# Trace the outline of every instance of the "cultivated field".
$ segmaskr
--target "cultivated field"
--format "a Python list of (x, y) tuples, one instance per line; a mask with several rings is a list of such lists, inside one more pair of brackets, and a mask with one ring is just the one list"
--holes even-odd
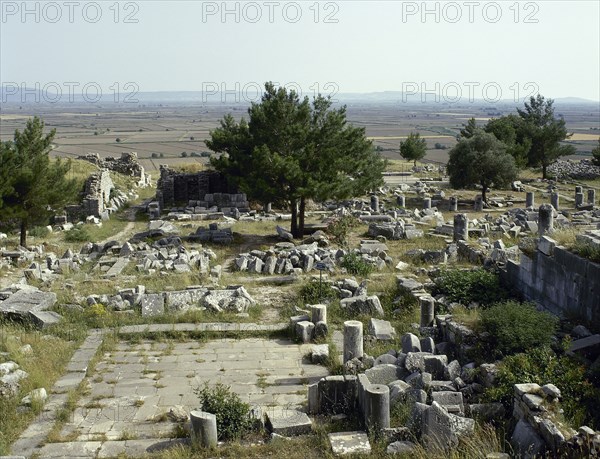
[[(225, 114), (231, 113), (237, 118), (246, 115), (247, 106), (242, 104), (193, 104), (158, 103), (133, 106), (129, 104), (99, 106), (68, 104), (58, 106), (33, 104), (21, 106), (3, 106), (0, 118), (0, 140), (10, 140), (16, 128), (22, 129), (27, 119), (35, 114), (42, 116), (47, 126), (57, 130), (55, 154), (71, 157), (97, 152), (100, 156), (118, 156), (125, 151), (135, 151), (146, 169), (150, 172), (158, 170), (160, 164), (179, 165), (192, 162), (206, 163), (208, 159), (194, 156), (209, 151), (203, 142)], [(493, 107), (471, 104), (440, 108), (438, 104), (417, 104), (409, 105), (391, 101), (387, 103), (353, 102), (348, 104), (349, 121), (365, 128), (368, 135), (386, 158), (399, 159), (398, 150), (399, 142), (411, 132), (418, 132), (426, 139), (429, 149), (425, 160), (446, 163), (448, 150), (455, 145), (457, 132), (469, 118), (474, 117), (483, 125), (490, 118), (504, 115), (514, 110), (514, 104)], [(595, 105), (557, 105), (557, 114), (564, 116), (569, 130), (573, 135), (569, 141), (576, 147), (580, 158), (588, 155), (600, 136), (600, 113)]]

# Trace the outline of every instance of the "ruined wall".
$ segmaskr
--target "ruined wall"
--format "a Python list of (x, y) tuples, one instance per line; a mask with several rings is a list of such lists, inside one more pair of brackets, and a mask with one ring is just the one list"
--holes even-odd
[(505, 271), (501, 271), (502, 278), (508, 286), (517, 290), (523, 295), (526, 300), (537, 302), (552, 313), (561, 316), (570, 315), (597, 323), (600, 319), (600, 264), (594, 263), (571, 252), (560, 246), (555, 246), (555, 242), (544, 236), (532, 258), (522, 253), (519, 262), (508, 260)]
[[(160, 176), (157, 186), (157, 199), (162, 210), (166, 207), (172, 207), (178, 204), (187, 204), (191, 201), (195, 201), (206, 202), (205, 207), (209, 207), (213, 205), (220, 207), (227, 206), (234, 206), (235, 200), (230, 199), (229, 195), (234, 195), (238, 193), (237, 189), (229, 184), (223, 175), (215, 171), (203, 171), (195, 173), (182, 173), (174, 171), (165, 165), (160, 165)], [(219, 200), (224, 202), (216, 202), (215, 197), (219, 197)], [(204, 204), (197, 204), (201, 206)]]
[(115, 188), (109, 173), (107, 169), (102, 171), (96, 172), (90, 175), (86, 182), (84, 194), (85, 196), (82, 203), (83, 212), (87, 215), (91, 215), (100, 218), (105, 211), (107, 205), (110, 201), (111, 190)]
[(143, 187), (149, 185), (150, 181), (150, 175), (145, 174), (145, 169), (138, 161), (137, 152), (123, 152), (120, 158), (111, 157), (101, 158), (98, 154), (94, 153), (78, 157), (78, 159), (87, 161), (92, 163), (103, 169), (107, 169), (127, 176), (139, 178), (138, 186)]

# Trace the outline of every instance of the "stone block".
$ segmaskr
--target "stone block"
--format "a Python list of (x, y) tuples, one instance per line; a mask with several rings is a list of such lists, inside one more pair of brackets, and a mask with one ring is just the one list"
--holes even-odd
[(369, 334), (373, 336), (379, 340), (392, 340), (396, 337), (396, 332), (394, 328), (390, 322), (381, 319), (371, 318), (369, 322)]
[(164, 314), (165, 303), (163, 295), (159, 294), (147, 294), (142, 297), (141, 306), (142, 317), (150, 317)]
[(332, 433), (328, 435), (333, 454), (341, 456), (348, 455), (352, 455), (371, 454), (371, 448), (368, 436), (366, 432), (358, 431), (354, 431), (352, 432), (344, 432)]
[(273, 433), (284, 436), (292, 436), (308, 434), (311, 432), (312, 426), (312, 422), (306, 413), (298, 411), (291, 411), (285, 410), (281, 413), (267, 414), (267, 421), (266, 425), (268, 430)]
[(387, 385), (394, 381), (399, 379), (403, 379), (404, 375), (402, 369), (395, 365), (391, 364), (382, 364), (369, 369), (365, 371), (365, 373), (369, 380), (371, 384), (383, 384)]

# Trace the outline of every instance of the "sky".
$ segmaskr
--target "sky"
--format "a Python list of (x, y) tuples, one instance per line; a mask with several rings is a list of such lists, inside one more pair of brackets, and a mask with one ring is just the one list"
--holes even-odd
[(521, 99), (537, 92), (551, 98), (572, 97), (600, 100), (600, 1), (459, 1), (455, 2), (355, 1), (269, 1), (243, 2), (166, 1), (84, 1), (28, 2), (0, 0), (0, 79), (2, 83), (61, 90), (64, 98), (69, 92), (98, 91), (113, 93), (164, 91), (213, 91), (217, 88), (240, 93), (254, 90), (268, 80), (294, 87), (304, 94), (395, 91), (439, 93), (446, 97)]

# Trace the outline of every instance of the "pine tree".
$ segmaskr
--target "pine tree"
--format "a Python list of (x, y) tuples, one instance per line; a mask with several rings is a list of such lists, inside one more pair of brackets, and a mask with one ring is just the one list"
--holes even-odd
[(407, 139), (400, 143), (400, 153), (401, 157), (408, 161), (414, 161), (414, 166), (416, 166), (417, 161), (425, 157), (427, 148), (426, 140), (421, 138), (419, 133), (414, 134), (410, 133)]
[(288, 92), (284, 87), (277, 88), (271, 83), (267, 83), (260, 103), (253, 103), (248, 111), (249, 121), (242, 119), (238, 124), (230, 114), (222, 119), (219, 127), (211, 132), (206, 144), (212, 151), (227, 154), (211, 161), (214, 167), (223, 173), (252, 199), (262, 202), (289, 206), (291, 213), (291, 232), (296, 237), (302, 237), (304, 230), (304, 218), (307, 199), (338, 199), (360, 194), (382, 184), (382, 174), (386, 163), (376, 154), (370, 141), (366, 139), (364, 128), (353, 127), (346, 122), (346, 108), (332, 109), (330, 100), (318, 95), (311, 104), (306, 96), (302, 101), (293, 90)]
[(20, 229), (20, 244), (25, 247), (27, 231), (31, 225), (46, 223), (56, 210), (75, 199), (77, 195), (77, 181), (65, 177), (70, 168), (70, 161), (50, 160), (49, 153), (51, 149), (51, 143), (55, 135), (55, 129), (45, 136), (43, 132), (44, 124), (39, 117), (35, 117), (27, 122), (26, 128), (22, 132), (16, 130), (13, 142), (5, 143), (2, 152), (2, 159), (12, 172), (5, 187), (9, 189), (3, 197), (3, 206), (0, 210), (0, 219), (4, 222), (18, 221)]

